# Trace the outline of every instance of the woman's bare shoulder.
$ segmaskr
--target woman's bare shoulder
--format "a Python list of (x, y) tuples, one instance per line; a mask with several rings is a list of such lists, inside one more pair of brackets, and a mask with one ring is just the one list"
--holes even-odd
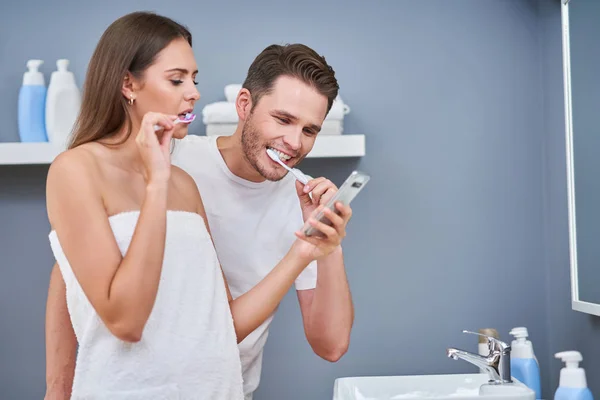
[(52, 162), (48, 171), (48, 179), (52, 180), (53, 177), (76, 176), (93, 173), (98, 168), (98, 156), (97, 152), (94, 148), (93, 144), (85, 144), (75, 148), (66, 150), (59, 154)]
[(101, 201), (100, 188), (98, 181), (100, 175), (98, 157), (92, 146), (82, 145), (76, 148), (67, 150), (61, 153), (54, 159), (49, 168), (46, 180), (46, 199), (49, 216), (51, 224), (53, 212), (59, 204), (64, 203), (66, 197), (76, 197), (82, 200), (89, 201)]

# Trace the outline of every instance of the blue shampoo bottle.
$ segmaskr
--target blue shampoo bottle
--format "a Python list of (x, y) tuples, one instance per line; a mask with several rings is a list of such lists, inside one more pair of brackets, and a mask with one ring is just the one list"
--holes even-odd
[(518, 327), (511, 330), (509, 333), (515, 337), (511, 344), (512, 349), (511, 354), (511, 375), (522, 383), (534, 391), (537, 399), (541, 399), (541, 383), (539, 365), (533, 351), (533, 347), (531, 341), (527, 340), (528, 336), (528, 330), (524, 327)]
[(21, 142), (48, 142), (45, 126), (45, 110), (46, 94), (47, 90), (43, 74), (38, 70), (43, 61), (41, 60), (29, 60), (27, 63), (28, 71), (24, 74), (22, 87), (19, 92), (18, 103), (18, 128)]
[(554, 400), (593, 400), (593, 396), (587, 385), (585, 370), (579, 367), (579, 364), (582, 360), (582, 355), (576, 351), (567, 351), (555, 354), (555, 357), (562, 359), (562, 361), (566, 363), (565, 367), (561, 369), (559, 386), (555, 393)]

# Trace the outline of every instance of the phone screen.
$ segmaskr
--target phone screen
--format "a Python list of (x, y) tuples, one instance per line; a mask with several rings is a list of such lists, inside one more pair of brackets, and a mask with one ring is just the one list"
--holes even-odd
[[(338, 202), (348, 205), (364, 187), (371, 177), (367, 174), (359, 171), (353, 171), (341, 186), (338, 191), (326, 205), (326, 207), (337, 213), (334, 205)], [(306, 225), (304, 232), (307, 236), (322, 235), (319, 231), (310, 225)], [(316, 217), (318, 220), (328, 225), (331, 225), (331, 221), (326, 218), (323, 213), (319, 213)]]

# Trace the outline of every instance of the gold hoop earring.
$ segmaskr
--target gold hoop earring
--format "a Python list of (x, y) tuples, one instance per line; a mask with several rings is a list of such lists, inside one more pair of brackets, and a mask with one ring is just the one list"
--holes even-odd
[(133, 105), (134, 101), (133, 95), (131, 95), (129, 100), (128, 101), (129, 105)]

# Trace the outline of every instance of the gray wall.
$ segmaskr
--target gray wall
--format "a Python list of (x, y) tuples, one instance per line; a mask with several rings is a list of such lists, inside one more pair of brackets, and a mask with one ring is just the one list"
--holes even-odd
[[(586, 369), (589, 387), (597, 398), (600, 394), (600, 347), (597, 341), (600, 336), (600, 318), (573, 311), (571, 307), (567, 200), (567, 193), (564, 124), (563, 72), (561, 64), (555, 61), (562, 58), (560, 23), (560, 3), (556, 1), (539, 0), (540, 14), (540, 27), (542, 34), (542, 64), (544, 68), (544, 172), (544, 226), (548, 321), (547, 326), (550, 370), (547, 372), (554, 386), (558, 384), (560, 369), (563, 363), (553, 357), (554, 352), (566, 350), (579, 350), (584, 358), (582, 365)], [(585, 2), (591, 4), (591, 0), (577, 0), (570, 3), (575, 8), (577, 3)], [(571, 29), (577, 31), (582, 27), (572, 20)], [(597, 43), (597, 38), (590, 38), (590, 43)], [(572, 82), (577, 82), (579, 78), (573, 75)], [(579, 71), (584, 66), (578, 65)]]
[[(167, 6), (157, 1), (119, 3), (111, 0), (82, 6), (74, 1), (53, 5), (33, 0), (19, 7), (0, 6), (0, 118), (3, 122), (0, 141), (17, 141), (16, 98), (27, 58), (43, 58), (47, 80), (57, 58), (70, 58), (79, 83), (83, 81), (87, 62), (103, 29), (118, 16), (137, 9), (157, 10), (188, 25), (194, 35), (202, 97), (197, 112), (207, 103), (223, 99), (223, 86), (241, 80), (254, 56), (270, 43), (304, 42), (327, 56), (339, 76), (341, 95), (353, 109), (347, 117), (345, 132), (367, 134), (367, 155), (359, 160), (307, 160), (302, 169), (313, 175), (328, 175), (338, 184), (354, 167), (373, 173), (368, 189), (354, 202), (354, 215), (345, 244), (347, 268), (357, 310), (350, 352), (339, 362), (331, 365), (313, 355), (304, 338), (295, 294), (288, 295), (279, 310), (266, 350), (262, 384), (255, 399), (330, 399), (335, 377), (351, 375), (404, 374), (475, 372), (475, 367), (445, 358), (447, 345), (476, 350), (477, 339), (460, 333), (462, 329), (497, 328), (507, 341), (511, 327), (527, 325), (542, 367), (544, 397), (549, 398), (557, 383), (557, 363), (548, 354), (574, 346), (583, 351), (588, 367), (600, 374), (600, 366), (592, 364), (593, 343), (594, 323), (569, 309), (562, 118), (559, 8), (533, 1), (397, 1), (291, 2), (284, 6), (266, 1), (217, 3), (173, 1)], [(47, 167), (5, 167), (0, 167), (0, 228), (3, 277), (0, 281), (0, 392), (3, 398), (40, 398), (44, 390), (43, 320), (48, 275), (52, 260), (47, 240), (44, 189)], [(191, 132), (204, 134), (202, 123), (196, 120)]]

